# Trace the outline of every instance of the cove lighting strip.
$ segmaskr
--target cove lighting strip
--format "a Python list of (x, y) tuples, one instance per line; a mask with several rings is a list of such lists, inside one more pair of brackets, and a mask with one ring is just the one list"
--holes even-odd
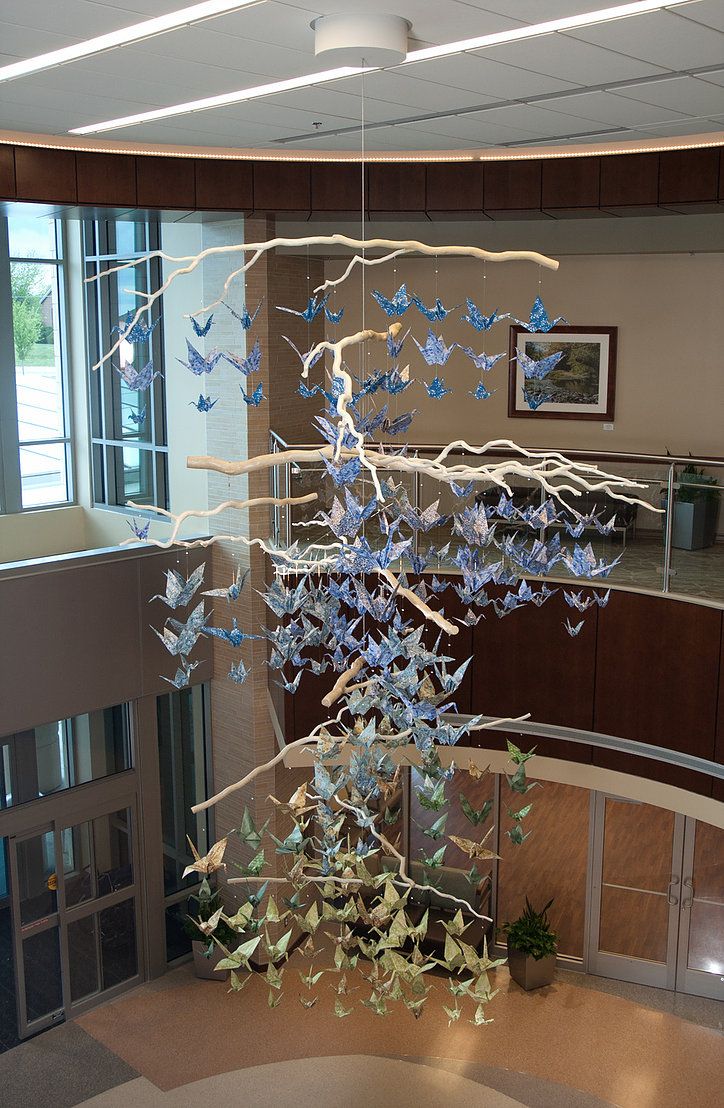
[(187, 27), (208, 19), (260, 4), (265, 0), (204, 0), (204, 1), (161, 16), (146, 20), (94, 38), (14, 63), (0, 67), (0, 81), (6, 81), (59, 66), (119, 47), (145, 40), (176, 29)]
[[(664, 3), (659, 0), (637, 0), (633, 2), (577, 15), (409, 52), (400, 66), (461, 54), (506, 43), (530, 39), (554, 33), (572, 30), (697, 2), (699, 0), (680, 0)], [(70, 134), (89, 135), (244, 102), (284, 92), (292, 91), (366, 73), (379, 72), (383, 67), (343, 67), (200, 99), (102, 122), (71, 129)]]

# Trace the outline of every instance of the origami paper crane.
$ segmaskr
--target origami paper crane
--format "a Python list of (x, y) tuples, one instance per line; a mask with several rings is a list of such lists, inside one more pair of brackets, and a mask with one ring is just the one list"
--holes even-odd
[(160, 599), (170, 608), (174, 610), (179, 607), (186, 606), (191, 600), (203, 581), (205, 569), (205, 563), (201, 563), (187, 578), (177, 570), (170, 568), (166, 570), (166, 587), (164, 595), (156, 594), (151, 600)]
[(605, 594), (601, 595), (595, 592), (592, 594), (595, 603), (601, 608), (605, 607), (608, 603), (610, 598), (611, 591), (612, 590), (608, 589)]
[(245, 404), (255, 407), (259, 406), (262, 400), (266, 399), (263, 394), (263, 386), (261, 382), (252, 393), (247, 394), (241, 384), (239, 387)]
[(405, 413), (392, 419), (384, 419), (382, 426), (383, 433), (393, 436), (406, 432), (409, 428), (417, 410)]
[(592, 595), (584, 598), (580, 591), (576, 593), (563, 590), (564, 601), (571, 607), (576, 609), (580, 612), (584, 612), (597, 602)]
[(484, 505), (480, 504), (465, 508), (463, 512), (454, 516), (454, 531), (459, 534), (469, 543), (487, 546), (493, 539), (495, 527), (489, 525)]
[(170, 618), (160, 633), (156, 628), (151, 628), (172, 656), (188, 656), (195, 645), (204, 627), (206, 619), (203, 600), (190, 614), (185, 623)]
[(356, 457), (341, 465), (337, 466), (322, 455), (322, 459), (337, 488), (355, 481), (359, 475), (361, 470), (361, 461)]
[(412, 295), (411, 301), (421, 314), (427, 318), (430, 322), (439, 321), (443, 321), (450, 313), (460, 306), (456, 304), (453, 308), (447, 309), (443, 306), (442, 301), (436, 297), (434, 306), (431, 308), (427, 308), (421, 299), (417, 295)]
[(217, 597), (224, 598), (230, 603), (235, 602), (239, 597), (248, 577), (250, 572), (250, 567), (243, 571), (238, 565), (234, 579), (228, 588), (220, 588), (204, 591), (202, 595), (212, 597)]
[[(314, 347), (311, 347), (309, 351), (305, 353), (300, 352), (294, 342), (287, 336), (282, 336), (286, 342), (290, 345), (303, 365), (308, 357), (309, 357)], [(324, 350), (319, 350), (316, 353), (308, 363), (308, 368), (311, 369), (324, 355)]]
[(547, 376), (558, 363), (564, 355), (565, 351), (559, 351), (544, 358), (536, 359), (530, 357), (521, 351), (516, 354), (516, 359), (523, 371), (526, 380), (541, 380)]
[(505, 356), (505, 352), (494, 355), (488, 355), (484, 352), (478, 355), (474, 351), (473, 347), (467, 347), (457, 344), (463, 353), (472, 361), (476, 368), (485, 372), (490, 372), (497, 362)]
[(527, 331), (533, 333), (547, 333), (558, 324), (567, 322), (564, 317), (556, 317), (552, 322), (549, 318), (541, 298), (537, 296), (533, 304), (528, 321), (523, 321), (513, 316), (514, 322), (521, 326)]
[(148, 389), (155, 378), (162, 376), (161, 370), (153, 370), (153, 362), (149, 361), (139, 372), (129, 363), (123, 365), (119, 368), (114, 366), (115, 370), (131, 390), (138, 391), (144, 391)]
[(150, 520), (145, 523), (146, 524), (141, 525), (135, 520), (129, 520), (128, 524), (132, 532), (140, 541), (144, 541), (148, 538), (150, 526)]
[(392, 334), (388, 333), (386, 341), (387, 353), (390, 359), (396, 361), (399, 357), (404, 345), (404, 343), (410, 332), (409, 327), (402, 337), (396, 340)]
[(396, 395), (405, 391), (412, 382), (410, 377), (408, 364), (402, 371), (395, 368), (386, 375), (386, 380), (383, 386), (390, 395)]
[(242, 330), (246, 331), (250, 329), (261, 309), (264, 299), (262, 298), (256, 308), (252, 315), (250, 315), (245, 303), (240, 314), (238, 313), (226, 303), (222, 302), (232, 315), (240, 323)]
[(452, 353), (458, 344), (454, 342), (448, 347), (441, 336), (437, 336), (430, 328), (425, 344), (421, 345), (412, 337), (420, 352), (423, 356), (427, 364), (431, 366), (444, 366)]
[(145, 421), (147, 412), (147, 408), (145, 406), (137, 412), (132, 411), (128, 414), (130, 419), (136, 426), (140, 427)]
[(176, 360), (195, 375), (200, 376), (205, 373), (207, 374), (211, 373), (223, 355), (220, 351), (215, 351), (206, 356), (201, 353), (186, 339), (188, 361), (178, 358)]
[(436, 375), (431, 382), (422, 381), (428, 395), (432, 399), (439, 399), (443, 398), (447, 395), (452, 393), (453, 389), (448, 389), (445, 384), (445, 378), (441, 378)]
[(509, 313), (499, 314), (497, 307), (490, 316), (486, 316), (480, 311), (472, 300), (468, 298), (466, 299), (467, 313), (461, 320), (470, 324), (474, 327), (476, 331), (489, 331), (495, 323), (511, 317)]
[(472, 395), (477, 400), (485, 400), (490, 398), (496, 390), (488, 390), (483, 380), (481, 380), (477, 385), (474, 391), (470, 391), (468, 395)]
[(204, 396), (203, 394), (199, 394), (198, 400), (189, 402), (189, 406), (193, 406), (201, 413), (207, 413), (219, 402), (219, 398), (212, 400), (210, 396)]
[(524, 399), (531, 410), (537, 410), (548, 399), (545, 393), (534, 393), (527, 389), (524, 389), (523, 393)]
[(147, 325), (143, 320), (139, 320), (136, 324), (131, 323), (136, 313), (132, 308), (126, 314), (122, 322), (111, 329), (111, 333), (118, 333), (121, 338), (127, 342), (134, 344), (148, 342), (153, 332), (160, 322), (160, 315), (151, 325)]
[(568, 634), (572, 637), (577, 636), (580, 632), (583, 626), (585, 621), (581, 621), (575, 626), (571, 625), (570, 621), (566, 620), (564, 625), (566, 629)]
[(192, 316), (191, 319), (192, 326), (196, 337), (206, 337), (208, 334), (213, 324), (213, 313), (211, 313), (204, 325), (199, 324), (196, 319)]
[(262, 636), (244, 633), (238, 626), (236, 617), (232, 617), (232, 625), (231, 629), (216, 627), (208, 627), (204, 626), (202, 629), (205, 635), (215, 637), (228, 643), (235, 648), (241, 646), (245, 640), (261, 640)]
[(243, 358), (227, 352), (222, 354), (222, 357), (246, 377), (259, 371), (262, 355), (259, 339), (257, 338), (251, 351), (247, 356)]
[(389, 318), (403, 315), (411, 305), (412, 301), (412, 297), (408, 294), (406, 284), (403, 283), (390, 299), (377, 290), (372, 290), (372, 296), (383, 310)]
[(167, 678), (161, 674), (161, 679), (172, 685), (177, 691), (189, 686), (191, 673), (200, 663), (185, 661), (183, 665), (177, 668), (176, 672), (173, 678)]
[(475, 483), (471, 481), (465, 486), (459, 486), (455, 481), (450, 481), (449, 486), (454, 495), (458, 498), (466, 498), (472, 491)]
[(237, 663), (231, 665), (228, 675), (229, 679), (238, 684), (242, 684), (246, 679), (250, 671), (241, 660)]
[(307, 323), (311, 323), (316, 317), (325, 307), (329, 298), (329, 293), (319, 299), (314, 295), (308, 298), (307, 305), (303, 311), (299, 311), (291, 308), (277, 305), (277, 310), (298, 316), (305, 320)]
[(343, 307), (336, 312), (333, 311), (325, 306), (324, 313), (327, 320), (330, 324), (335, 326), (340, 323), (344, 314), (345, 308)]
[(612, 563), (605, 563), (603, 559), (597, 560), (590, 543), (583, 547), (575, 543), (573, 554), (563, 554), (562, 559), (570, 570), (577, 576), (596, 577), (607, 577), (615, 566), (620, 562), (622, 555), (619, 555)]

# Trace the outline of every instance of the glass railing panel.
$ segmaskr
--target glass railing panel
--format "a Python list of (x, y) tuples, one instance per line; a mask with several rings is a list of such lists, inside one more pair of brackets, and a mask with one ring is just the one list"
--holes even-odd
[(716, 540), (724, 537), (724, 467), (701, 467), (691, 464), (677, 470), (674, 488), (671, 536), (670, 591), (712, 600), (724, 601), (724, 542)]

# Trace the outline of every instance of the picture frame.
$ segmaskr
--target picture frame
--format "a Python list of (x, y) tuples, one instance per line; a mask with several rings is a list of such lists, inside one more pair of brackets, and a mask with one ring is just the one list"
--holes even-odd
[[(613, 421), (614, 417), (618, 327), (612, 326), (558, 326), (545, 333), (528, 331), (523, 327), (515, 325), (510, 327), (508, 417), (519, 418)], [(559, 353), (563, 355), (553, 368), (540, 379), (526, 378), (517, 358), (521, 353), (537, 361)]]

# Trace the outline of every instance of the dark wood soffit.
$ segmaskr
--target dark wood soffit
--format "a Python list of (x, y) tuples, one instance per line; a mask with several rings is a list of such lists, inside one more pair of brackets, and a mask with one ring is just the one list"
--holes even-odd
[[(724, 148), (701, 148), (666, 152), (508, 161), (372, 163), (367, 166), (367, 207), (372, 216), (452, 217), (533, 218), (578, 214), (639, 214), (648, 210), (724, 210)], [(292, 218), (351, 214), (360, 211), (361, 175), (358, 163), (284, 162), (121, 154), (6, 145), (0, 144), (0, 199), (45, 202), (66, 206), (78, 204), (125, 208), (170, 209), (270, 213)]]

